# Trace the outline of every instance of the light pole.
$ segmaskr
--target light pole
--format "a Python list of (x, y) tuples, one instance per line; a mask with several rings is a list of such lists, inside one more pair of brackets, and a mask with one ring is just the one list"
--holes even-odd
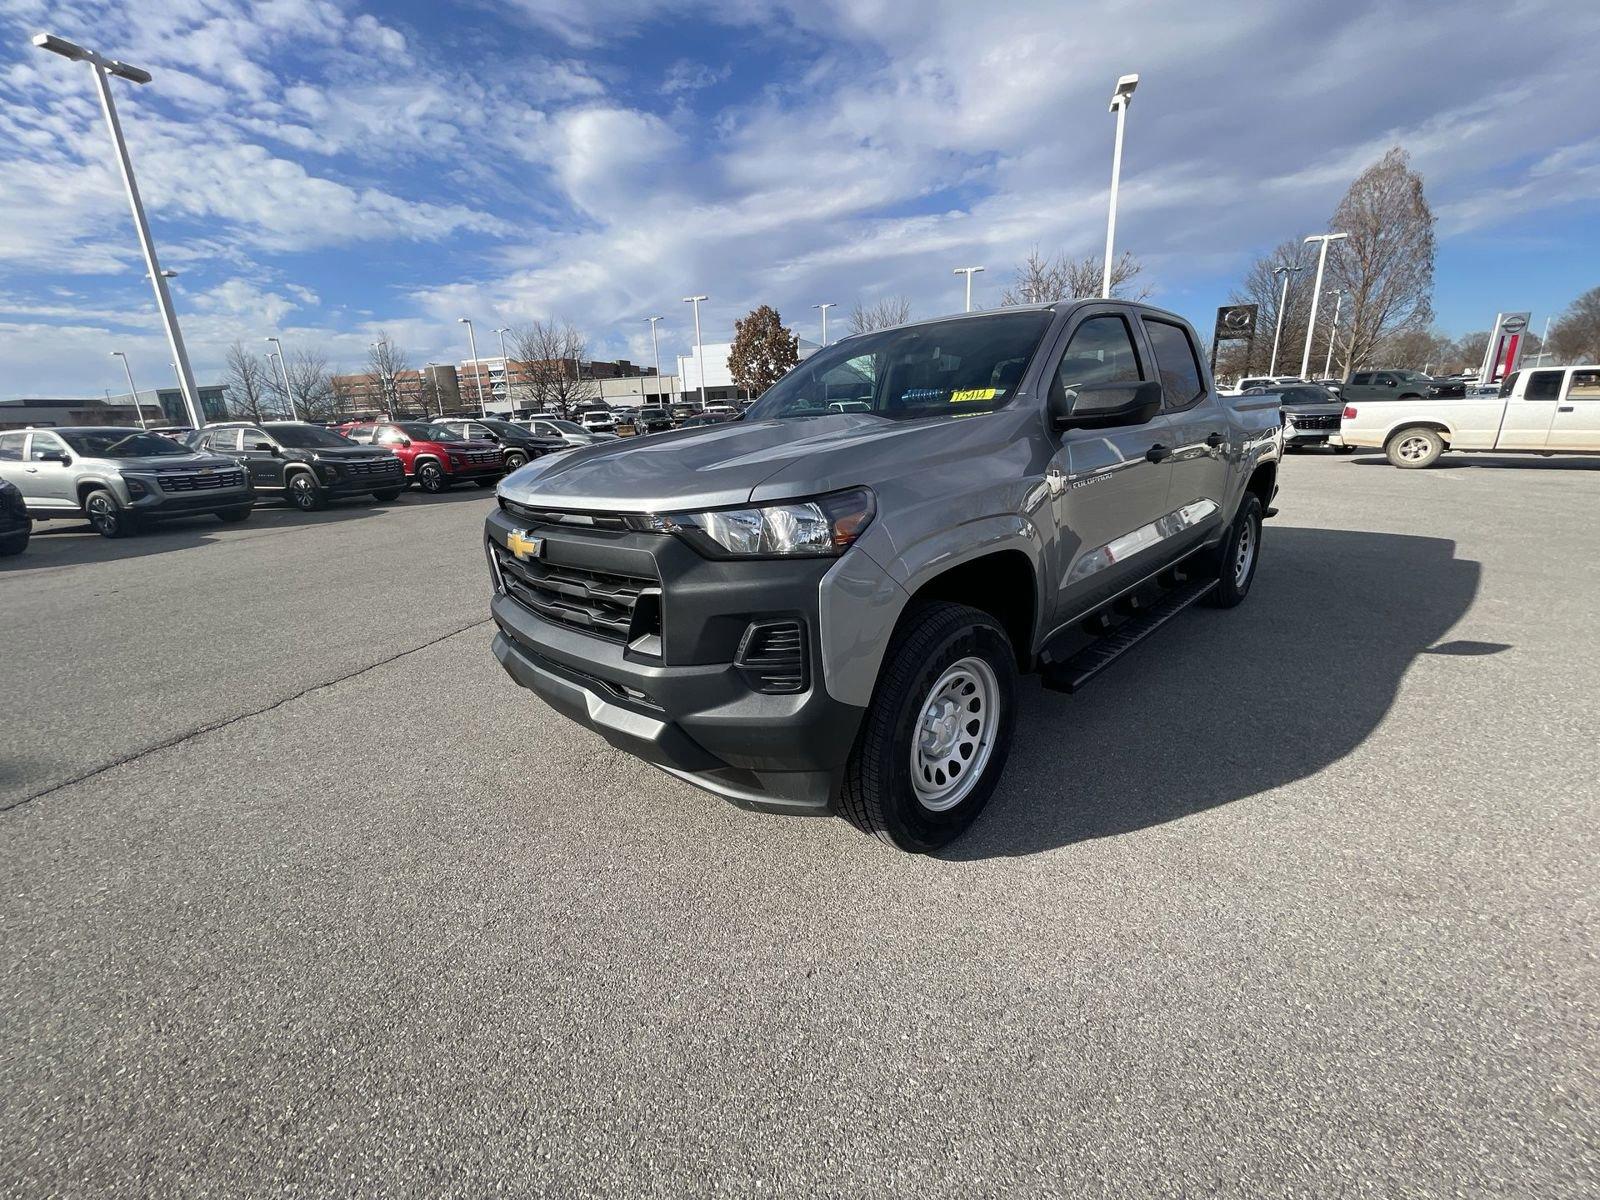
[(662, 378), (660, 370), (660, 365), (657, 323), (664, 319), (662, 316), (657, 315), (646, 318), (650, 326), (656, 377), (656, 398), (658, 407), (661, 401), (661, 393)]
[(113, 75), (134, 83), (145, 84), (152, 78), (149, 72), (103, 56), (69, 41), (41, 32), (32, 39), (33, 45), (74, 61), (86, 62), (92, 67), (103, 111), (111, 136), (149, 274), (178, 371), (180, 388), (195, 429), (203, 428), (204, 421), (187, 354), (172, 304), (166, 276), (160, 267), (115, 107), (108, 76)]
[(709, 299), (705, 294), (683, 298), (683, 301), (693, 305), (695, 330), (698, 385), (701, 409), (704, 410), (705, 402), (704, 367), (699, 310), (699, 303)]
[(1275, 377), (1288, 288), (1293, 274), (1306, 268), (1286, 264), (1273, 268), (1273, 274), (1283, 276), (1283, 280), (1275, 325), (1275, 331), (1272, 354), (1268, 374)]
[(1331, 289), (1336, 299), (1336, 306), (1329, 334), (1328, 346), (1323, 378), (1331, 378), (1331, 365), (1342, 306), (1342, 299), (1347, 289)]
[(1330, 233), (1321, 235), (1313, 235), (1304, 239), (1305, 243), (1319, 242), (1318, 262), (1300, 374), (1301, 378), (1305, 378), (1309, 371), (1312, 336), (1316, 321), (1329, 243), (1349, 237), (1347, 233)]
[(120, 358), (124, 367), (132, 400), (141, 430), (146, 429), (147, 425), (142, 412), (142, 407), (140, 403), (137, 390), (135, 386), (126, 354), (120, 351), (112, 351), (111, 356)]
[(1113, 261), (1114, 241), (1126, 112), (1132, 96), (1139, 82), (1138, 74), (1129, 74), (1119, 78), (1108, 109), (1116, 115), (1116, 128), (1110, 188), (1106, 245), (1103, 265), (1102, 298), (1110, 298)]
[(278, 366), (285, 395), (289, 408), (291, 420), (299, 421), (299, 417), (290, 386), (286, 368), (286, 361), (280, 339), (275, 336), (269, 336), (265, 340), (275, 346)]
[(1541, 366), (1546, 353), (1549, 333), (1552, 318), (1547, 316), (1541, 341), (1541, 348), (1535, 360), (1534, 367)]
[(984, 267), (980, 266), (955, 267), (952, 273), (966, 275), (965, 290), (965, 312), (972, 312), (972, 276), (983, 271)]
[(827, 310), (832, 307), (836, 306), (834, 302), (830, 302), (813, 305), (812, 307), (821, 311), (821, 347), (825, 348), (828, 344), (827, 335)]
[(475, 335), (472, 322), (469, 318), (458, 318), (458, 322), (466, 325), (468, 330), (474, 373), (475, 384), (480, 405), (480, 418), (487, 416), (482, 386), (482, 382), (475, 342)]
[(511, 374), (510, 361), (506, 350), (505, 335), (509, 331), (509, 327), (503, 327), (493, 330), (499, 337), (503, 363), (503, 378), (505, 390), (505, 395), (508, 406), (508, 419), (515, 415), (516, 409), (511, 386)]

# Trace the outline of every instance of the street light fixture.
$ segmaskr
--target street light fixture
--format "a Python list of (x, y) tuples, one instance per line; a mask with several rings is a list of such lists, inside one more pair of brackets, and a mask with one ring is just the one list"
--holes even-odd
[(813, 308), (820, 310), (821, 314), (821, 347), (825, 348), (828, 344), (827, 335), (827, 310), (837, 305), (833, 302), (828, 303), (814, 304)]
[(658, 406), (661, 402), (662, 390), (662, 378), (660, 368), (659, 348), (657, 332), (657, 323), (663, 320), (662, 316), (657, 315), (646, 318), (650, 326), (656, 376), (656, 399)]
[(1103, 265), (1102, 298), (1110, 298), (1113, 263), (1114, 242), (1126, 111), (1139, 81), (1138, 74), (1128, 74), (1119, 78), (1109, 105), (1109, 111), (1116, 115), (1116, 129), (1110, 189), (1106, 243)]
[(1292, 275), (1307, 268), (1296, 265), (1284, 264), (1272, 269), (1274, 274), (1283, 276), (1283, 280), (1275, 325), (1275, 333), (1272, 353), (1268, 375), (1275, 376), (1285, 310), (1287, 293)]
[(204, 421), (189, 362), (166, 281), (170, 276), (161, 270), (116, 110), (108, 76), (114, 76), (138, 84), (150, 83), (152, 77), (148, 71), (111, 59), (62, 38), (40, 32), (32, 39), (33, 45), (73, 61), (87, 63), (92, 67), (98, 92), (153, 287), (177, 368), (180, 387), (194, 427), (203, 429)]
[(1300, 374), (1304, 379), (1309, 371), (1312, 337), (1316, 322), (1329, 244), (1335, 241), (1346, 239), (1349, 235), (1345, 233), (1329, 233), (1320, 235), (1313, 235), (1304, 239), (1304, 243), (1319, 242), (1318, 262)]
[(289, 409), (291, 419), (298, 421), (300, 418), (295, 405), (286, 370), (286, 362), (280, 338), (274, 336), (268, 336), (265, 341), (274, 345), (276, 349), (276, 357), (284, 393)]
[(458, 318), (458, 322), (467, 326), (472, 357), (475, 384), (480, 405), (480, 418), (486, 417), (487, 413), (482, 386), (482, 381), (475, 341), (475, 335), (472, 322), (468, 317)]
[(957, 274), (965, 274), (966, 278), (965, 291), (965, 312), (972, 312), (972, 276), (976, 273), (982, 273), (985, 268), (981, 266), (956, 267), (952, 273)]
[(124, 367), (132, 400), (141, 430), (146, 429), (147, 425), (143, 415), (142, 408), (134, 382), (128, 360), (125, 352), (113, 351), (111, 356), (120, 358)]
[(699, 304), (710, 299), (706, 294), (682, 298), (684, 302), (693, 304), (695, 330), (697, 371), (700, 406), (703, 411), (705, 404), (704, 365), (699, 310)]

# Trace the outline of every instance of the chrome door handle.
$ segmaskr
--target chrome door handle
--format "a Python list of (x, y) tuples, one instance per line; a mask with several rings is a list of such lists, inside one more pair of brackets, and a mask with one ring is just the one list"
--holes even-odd
[(1145, 455), (1146, 459), (1153, 463), (1158, 463), (1164, 460), (1173, 453), (1172, 448), (1159, 444), (1155, 444), (1148, 449)]

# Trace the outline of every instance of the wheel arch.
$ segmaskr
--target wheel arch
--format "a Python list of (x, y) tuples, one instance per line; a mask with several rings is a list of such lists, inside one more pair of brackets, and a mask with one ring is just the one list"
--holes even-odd
[(898, 619), (897, 628), (918, 605), (939, 601), (957, 603), (983, 611), (998, 620), (1011, 640), (1020, 671), (1032, 670), (1033, 647), (1040, 611), (1038, 576), (1032, 559), (1021, 549), (1011, 547), (983, 552), (930, 575), (911, 591)]
[(90, 493), (99, 490), (104, 490), (111, 494), (119, 507), (126, 507), (109, 480), (97, 477), (88, 477), (77, 480), (75, 486), (75, 493), (79, 508), (83, 508)]
[(1384, 435), (1382, 444), (1385, 449), (1398, 434), (1406, 430), (1416, 428), (1430, 429), (1438, 433), (1447, 445), (1453, 440), (1453, 431), (1447, 423), (1437, 418), (1422, 418), (1396, 422), (1387, 429)]

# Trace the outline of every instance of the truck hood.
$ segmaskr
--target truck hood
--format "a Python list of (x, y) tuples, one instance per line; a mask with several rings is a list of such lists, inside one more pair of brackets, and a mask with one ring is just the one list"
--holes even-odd
[(209, 452), (180, 455), (96, 458), (95, 461), (110, 464), (120, 472), (148, 475), (182, 471), (186, 472), (208, 467), (216, 469), (232, 469), (238, 466), (237, 459)]
[(1290, 416), (1336, 416), (1342, 414), (1344, 406), (1343, 400), (1335, 402), (1301, 403), (1285, 403), (1281, 405), (1283, 413)]
[(392, 456), (388, 449), (379, 447), (359, 446), (324, 448), (319, 447), (305, 453), (313, 454), (319, 461), (334, 462), (364, 461), (378, 458), (387, 458)]
[(901, 443), (953, 432), (953, 427), (977, 423), (973, 420), (894, 421), (866, 414), (850, 413), (754, 422), (744, 421), (603, 443), (532, 462), (504, 478), (498, 491), (508, 499), (538, 507), (600, 511), (666, 511), (745, 504), (764, 482), (775, 481), (756, 499), (773, 500), (831, 490), (837, 478), (881, 456), (901, 453)]

